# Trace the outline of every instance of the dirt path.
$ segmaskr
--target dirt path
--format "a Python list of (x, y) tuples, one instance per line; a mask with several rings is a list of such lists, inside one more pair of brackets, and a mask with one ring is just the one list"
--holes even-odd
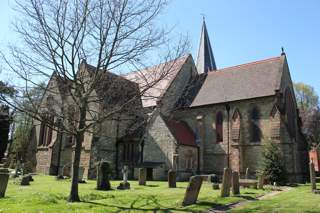
[(268, 199), (277, 195), (281, 193), (292, 189), (292, 187), (282, 187), (281, 190), (277, 191), (273, 191), (267, 194), (263, 195), (251, 200), (247, 200), (234, 203), (229, 204), (227, 205), (223, 205), (215, 207), (215, 208), (208, 211), (206, 212), (209, 213), (219, 213), (226, 212), (230, 210), (238, 207), (243, 206), (249, 203), (250, 202), (254, 202), (256, 201)]

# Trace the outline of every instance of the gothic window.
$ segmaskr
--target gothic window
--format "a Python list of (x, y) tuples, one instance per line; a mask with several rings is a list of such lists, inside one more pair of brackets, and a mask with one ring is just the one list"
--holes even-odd
[(53, 131), (54, 117), (55, 116), (52, 115), (48, 116), (47, 131), (47, 139), (46, 144), (47, 146), (50, 145), (50, 144), (52, 140)]
[(216, 142), (218, 143), (223, 142), (223, 115), (221, 111), (220, 111), (218, 112), (217, 112), (215, 121), (216, 131)]
[(49, 95), (46, 100), (46, 101), (47, 106), (50, 110), (54, 104), (54, 99), (52, 95)]
[(280, 138), (280, 113), (277, 107), (275, 105), (272, 109), (270, 116), (271, 130), (271, 134), (270, 134), (272, 139), (279, 140)]
[(290, 88), (287, 88), (285, 91), (285, 103), (286, 121), (288, 129), (289, 134), (293, 139), (295, 136), (296, 129), (295, 126), (295, 110), (293, 97), (291, 92)]
[(232, 117), (232, 122), (231, 126), (232, 124), (231, 131), (231, 138), (233, 142), (239, 143), (240, 137), (240, 120), (241, 122), (240, 114), (238, 110), (239, 109), (236, 109)]
[(123, 147), (122, 160), (125, 162), (133, 162), (135, 159), (135, 157), (134, 157), (136, 153), (135, 152), (135, 145), (131, 142), (126, 142), (128, 143), (123, 143)]
[(45, 120), (42, 120), (40, 126), (39, 140), (38, 144), (39, 146), (43, 146), (44, 145), (45, 135), (46, 126), (45, 124)]
[(249, 112), (249, 125), (250, 141), (253, 142), (259, 142), (261, 139), (260, 120), (260, 112), (257, 106), (252, 106)]

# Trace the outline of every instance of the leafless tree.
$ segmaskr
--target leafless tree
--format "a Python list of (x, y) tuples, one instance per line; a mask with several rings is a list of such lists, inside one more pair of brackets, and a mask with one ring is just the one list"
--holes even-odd
[[(23, 40), (9, 46), (10, 56), (1, 51), (1, 57), (15, 80), (13, 85), (18, 92), (14, 98), (8, 99), (2, 97), (7, 103), (37, 120), (44, 122), (53, 129), (71, 134), (75, 137), (75, 146), (72, 181), (69, 202), (75, 202), (80, 201), (78, 194), (78, 177), (82, 143), (82, 137), (86, 131), (92, 131), (95, 125), (109, 119), (114, 119), (115, 114), (127, 109), (140, 102), (142, 97), (147, 91), (169, 75), (175, 66), (175, 60), (185, 54), (188, 44), (187, 40), (182, 38), (176, 40), (169, 37), (170, 32), (160, 27), (156, 24), (158, 16), (168, 3), (164, 0), (25, 0), (21, 1), (17, 0), (17, 9), (19, 16), (14, 24), (16, 31)], [(32, 98), (28, 99), (29, 103), (27, 108), (20, 105), (22, 94), (25, 99), (33, 87), (41, 87), (40, 81), (56, 78), (60, 84), (53, 86), (49, 85), (42, 89), (52, 94), (62, 92), (71, 99), (77, 115), (70, 118), (62, 103), (60, 112), (50, 110), (51, 103), (47, 104), (46, 110), (55, 116), (59, 122), (49, 122), (42, 115), (43, 105), (39, 102), (34, 103)], [(142, 70), (155, 61), (160, 61), (164, 64), (147, 76), (144, 72), (138, 72), (140, 80), (140, 89), (132, 87), (133, 93), (122, 95), (119, 89), (119, 84), (126, 84), (133, 86), (121, 77), (124, 71)], [(113, 105), (112, 109), (102, 115), (96, 116), (97, 110), (92, 109), (88, 106), (96, 103), (107, 104), (120, 97), (122, 100)], [(96, 94), (98, 89), (108, 95), (107, 100)], [(94, 65), (82, 71), (81, 67), (88, 63)], [(101, 86), (100, 82), (106, 80), (107, 77), (108, 84)]]

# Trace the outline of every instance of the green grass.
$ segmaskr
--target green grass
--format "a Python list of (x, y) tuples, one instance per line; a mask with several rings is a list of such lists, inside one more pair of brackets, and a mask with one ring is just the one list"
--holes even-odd
[[(283, 192), (275, 196), (265, 200), (255, 201), (257, 202), (251, 202), (241, 207), (235, 209), (229, 212), (244, 212), (248, 213), (265, 212), (271, 213), (272, 212), (287, 213), (285, 212), (296, 213), (307, 212), (312, 213), (310, 212), (319, 213), (320, 211), (320, 194), (315, 194), (311, 193), (311, 188), (309, 184), (305, 185), (301, 185), (292, 189), (288, 191)], [(318, 189), (320, 186), (318, 184)]]
[[(10, 180), (5, 198), (0, 199), (0, 212), (60, 212), (152, 212), (200, 212), (214, 207), (218, 205), (222, 205), (244, 200), (251, 199), (259, 195), (266, 193), (266, 191), (250, 189), (241, 189), (242, 196), (237, 197), (219, 198), (219, 190), (212, 190), (211, 185), (207, 182), (203, 184), (198, 200), (197, 204), (185, 207), (181, 205), (187, 184), (187, 182), (177, 182), (177, 188), (171, 189), (167, 188), (167, 182), (153, 181), (147, 182), (147, 186), (139, 186), (136, 181), (130, 181), (132, 189), (123, 191), (118, 190), (106, 191), (99, 191), (95, 190), (96, 185), (96, 181), (90, 181), (86, 184), (79, 184), (80, 199), (84, 202), (76, 203), (68, 203), (66, 200), (68, 196), (70, 187), (70, 180), (63, 180), (57, 181), (53, 176), (34, 176), (34, 182), (29, 186), (20, 186), (13, 183), (13, 180)], [(113, 188), (118, 187), (119, 181), (112, 181), (111, 183)]]

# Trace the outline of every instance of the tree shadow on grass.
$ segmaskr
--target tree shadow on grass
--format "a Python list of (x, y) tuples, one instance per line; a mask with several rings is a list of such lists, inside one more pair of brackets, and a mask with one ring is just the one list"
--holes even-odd
[(250, 196), (242, 195), (236, 195), (235, 197), (243, 198), (244, 199), (254, 201), (258, 199), (255, 198)]
[[(112, 212), (121, 212), (125, 211), (128, 212), (132, 211), (153, 212), (164, 212), (169, 213), (174, 211), (177, 212), (189, 212), (193, 213), (200, 212), (191, 209), (187, 207), (183, 207), (179, 206), (169, 207), (161, 204), (157, 198), (156, 196), (153, 195), (149, 196), (137, 196), (130, 204), (122, 202), (125, 205), (117, 204), (96, 202), (94, 201), (83, 201), (83, 203), (88, 203), (88, 204), (100, 206), (113, 208), (117, 208), (118, 209)], [(122, 201), (118, 200), (114, 203), (122, 203), (120, 202)]]
[(153, 184), (149, 184), (151, 185), (146, 185), (146, 187), (159, 187), (159, 185)]

